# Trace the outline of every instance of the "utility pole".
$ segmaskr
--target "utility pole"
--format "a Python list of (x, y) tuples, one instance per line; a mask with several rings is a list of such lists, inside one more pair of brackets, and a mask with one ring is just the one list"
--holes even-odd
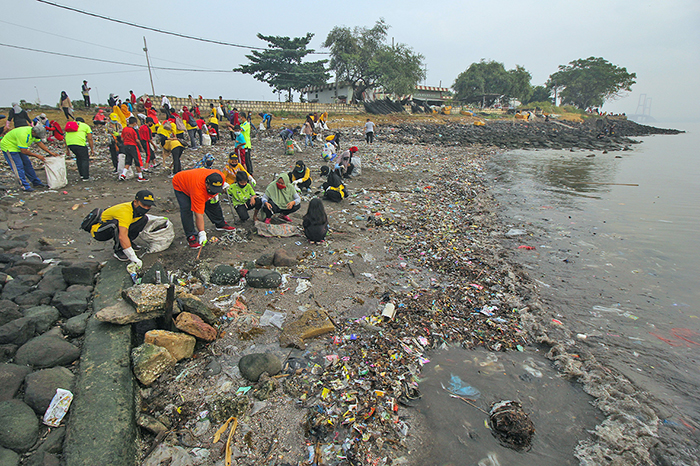
[(153, 82), (151, 69), (147, 46), (145, 36), (143, 36), (144, 44), (143, 52), (144, 50), (144, 53), (145, 51), (148, 68), (150, 81), (152, 89), (152, 94), (155, 99), (156, 94), (155, 93)]

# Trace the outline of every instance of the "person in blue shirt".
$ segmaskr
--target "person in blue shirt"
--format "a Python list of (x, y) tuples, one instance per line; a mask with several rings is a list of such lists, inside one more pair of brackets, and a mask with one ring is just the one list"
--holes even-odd
[(262, 121), (265, 125), (267, 130), (271, 128), (271, 126), (272, 114), (264, 113), (259, 113), (259, 115), (262, 119)]

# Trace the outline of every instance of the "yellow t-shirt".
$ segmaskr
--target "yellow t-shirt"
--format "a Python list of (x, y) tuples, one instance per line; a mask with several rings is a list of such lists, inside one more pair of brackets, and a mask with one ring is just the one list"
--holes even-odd
[(126, 202), (124, 203), (118, 204), (107, 209), (102, 213), (101, 221), (98, 223), (92, 226), (91, 233), (94, 236), (95, 231), (100, 227), (102, 223), (109, 221), (114, 219), (118, 221), (120, 227), (129, 228), (131, 224), (140, 219), (142, 217), (134, 217), (133, 207), (132, 202)]
[(71, 145), (86, 146), (87, 142), (87, 135), (92, 133), (90, 126), (82, 122), (78, 122), (78, 130), (73, 132), (65, 131), (65, 139), (66, 145), (70, 146)]

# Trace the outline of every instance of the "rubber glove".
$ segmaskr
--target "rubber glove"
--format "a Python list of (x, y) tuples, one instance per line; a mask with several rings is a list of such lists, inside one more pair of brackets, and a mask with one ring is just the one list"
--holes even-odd
[(198, 234), (198, 242), (203, 246), (206, 244), (207, 240), (207, 236), (205, 231), (200, 231)]
[(127, 248), (123, 250), (123, 251), (130, 261), (134, 263), (140, 268), (142, 267), (142, 262), (136, 255), (132, 247)]

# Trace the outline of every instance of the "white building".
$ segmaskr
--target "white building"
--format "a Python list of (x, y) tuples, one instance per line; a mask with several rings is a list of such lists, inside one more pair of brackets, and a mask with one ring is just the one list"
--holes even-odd
[(340, 82), (338, 83), (331, 83), (318, 86), (314, 86), (303, 89), (302, 94), (307, 102), (314, 103), (330, 104), (331, 103), (348, 103), (352, 102), (353, 92), (352, 86), (346, 82)]

